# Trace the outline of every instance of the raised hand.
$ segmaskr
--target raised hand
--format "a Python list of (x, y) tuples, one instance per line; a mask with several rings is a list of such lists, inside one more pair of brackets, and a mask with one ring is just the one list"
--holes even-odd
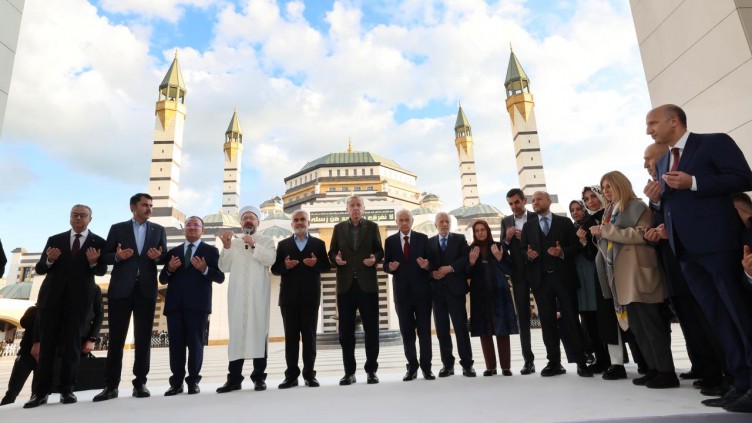
[(54, 263), (59, 257), (61, 253), (60, 249), (52, 247), (49, 247), (46, 251), (47, 256), (47, 260), (52, 263)]
[(176, 256), (172, 256), (167, 264), (167, 268), (168, 272), (173, 273), (182, 265), (182, 261)]
[(678, 171), (674, 171), (665, 173), (662, 177), (668, 186), (675, 189), (682, 190), (690, 189), (692, 186), (692, 176), (684, 172)]
[(376, 259), (374, 255), (372, 253), (369, 257), (369, 258), (363, 260), (363, 264), (368, 267), (369, 267), (373, 266), (376, 262)]
[(100, 249), (96, 249), (92, 247), (89, 247), (86, 251), (87, 260), (92, 266), (96, 264), (98, 260), (101, 255), (101, 251)]
[(429, 265), (430, 264), (428, 259), (425, 259), (421, 257), (418, 257), (416, 260), (417, 263), (420, 268), (426, 270), (428, 269)]
[(299, 262), (300, 261), (291, 259), (289, 255), (288, 254), (285, 258), (285, 266), (288, 270), (293, 268), (299, 264)]
[(532, 261), (536, 259), (538, 256), (539, 255), (538, 252), (533, 249), (531, 245), (528, 245), (527, 254), (528, 260)]
[(751, 251), (749, 246), (748, 245), (744, 245), (743, 250), (743, 256), (742, 265), (746, 274), (752, 276), (752, 251)]
[(388, 263), (388, 267), (389, 271), (393, 272), (397, 270), (400, 264), (398, 261), (393, 261)]
[(233, 232), (229, 231), (225, 231), (220, 235), (220, 239), (225, 249), (229, 249), (231, 246), (231, 241), (234, 235)]
[(512, 238), (515, 236), (515, 232), (516, 228), (513, 226), (512, 226), (508, 228), (507, 229), (505, 233), (505, 241), (507, 244), (511, 242)]
[(649, 199), (653, 203), (657, 203), (660, 201), (660, 197), (662, 189), (662, 185), (659, 181), (649, 180), (648, 181), (643, 191), (643, 192)]
[(147, 257), (152, 260), (156, 260), (161, 257), (163, 251), (161, 246), (158, 248), (153, 248), (155, 247), (150, 248), (147, 252)]
[(475, 246), (470, 250), (469, 255), (469, 259), (470, 265), (474, 265), (476, 262), (479, 256), (480, 252), (479, 246)]
[(347, 261), (343, 260), (341, 251), (339, 251), (336, 256), (335, 259), (336, 264), (340, 266), (345, 266), (347, 263)]
[(491, 251), (497, 262), (501, 262), (503, 255), (503, 249), (500, 249), (496, 244), (492, 244), (491, 247)]
[(303, 263), (307, 266), (310, 267), (314, 267), (317, 263), (317, 258), (314, 253), (311, 253), (311, 256), (312, 257), (303, 259)]
[(557, 240), (555, 247), (549, 247), (547, 251), (547, 252), (550, 256), (557, 257), (561, 257), (563, 253), (563, 250), (560, 245), (558, 241)]
[(203, 274), (206, 270), (208, 267), (204, 258), (194, 255), (191, 259), (191, 263), (196, 270)]

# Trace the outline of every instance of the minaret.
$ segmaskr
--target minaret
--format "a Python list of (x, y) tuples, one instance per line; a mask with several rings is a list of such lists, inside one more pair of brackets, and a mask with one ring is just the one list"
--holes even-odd
[(458, 152), (463, 201), (463, 207), (470, 207), (480, 203), (477, 187), (477, 181), (476, 168), (474, 158), (474, 144), (470, 125), (460, 103), (455, 126), (455, 144)]
[(177, 208), (176, 200), (179, 184), (180, 162), (181, 158), (184, 127), (186, 113), (185, 98), (186, 90), (179, 66), (176, 52), (175, 57), (168, 71), (159, 87), (159, 94), (155, 110), (156, 119), (153, 144), (149, 186), (149, 193), (153, 198), (152, 221), (167, 227), (181, 227), (185, 217)]
[[(529, 199), (535, 191), (547, 191), (535, 115), (533, 95), (530, 91), (529, 80), (526, 74), (513, 51), (511, 51), (505, 83), (507, 97), (506, 105), (511, 121), (514, 146), (517, 164), (520, 188)], [(552, 201), (558, 201), (552, 195)]]
[(242, 137), (242, 132), (240, 127), (236, 108), (235, 109), (225, 135), (224, 148), (224, 174), (221, 212), (237, 216), (239, 212), (240, 188), (240, 179), (241, 169), (240, 162), (243, 150)]

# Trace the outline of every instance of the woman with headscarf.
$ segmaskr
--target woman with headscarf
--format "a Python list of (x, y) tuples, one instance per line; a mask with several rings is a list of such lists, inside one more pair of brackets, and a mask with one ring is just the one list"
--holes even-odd
[(503, 259), (503, 250), (501, 244), (494, 242), (488, 222), (478, 219), (473, 225), (473, 242), (470, 246), (467, 274), (470, 278), (471, 324), (471, 335), (480, 337), (486, 369), (482, 375), (489, 376), (497, 374), (496, 354), (493, 339), (496, 335), (496, 343), (499, 350), (499, 362), (504, 376), (511, 376), (511, 356), (509, 335), (519, 332), (509, 284), (506, 276), (511, 270)]
[[(611, 363), (605, 344), (600, 335), (598, 310), (599, 306), (608, 310), (608, 303), (604, 298), (599, 285), (594, 260), (598, 249), (592, 241), (592, 236), (589, 232), (590, 227), (597, 224), (594, 218), (589, 214), (583, 201), (579, 200), (572, 200), (569, 205), (570, 215), (577, 230), (577, 234), (582, 249), (573, 259), (579, 282), (579, 287), (577, 291), (578, 309), (582, 323), (583, 332), (587, 341), (586, 351), (591, 351), (595, 356), (595, 362), (588, 367), (594, 373), (602, 373), (610, 367)], [(609, 325), (608, 330), (615, 332), (615, 325)], [(605, 307), (598, 302), (605, 302)]]
[(603, 289), (611, 291), (618, 323), (623, 330), (630, 328), (648, 364), (647, 375), (632, 380), (634, 384), (657, 389), (679, 387), (679, 381), (676, 375), (671, 350), (670, 327), (663, 317), (662, 308), (667, 293), (655, 250), (644, 238), (645, 231), (653, 225), (653, 213), (644, 202), (635, 195), (630, 182), (621, 172), (612, 171), (601, 177), (601, 188), (607, 203), (601, 225), (592, 227), (590, 232), (598, 238), (599, 253), (596, 262)]

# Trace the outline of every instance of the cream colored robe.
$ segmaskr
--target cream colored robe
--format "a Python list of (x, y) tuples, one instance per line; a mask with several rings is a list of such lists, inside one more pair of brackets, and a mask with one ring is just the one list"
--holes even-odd
[(274, 263), (276, 255), (273, 239), (254, 233), (255, 248), (245, 248), (245, 243), (239, 238), (233, 239), (229, 249), (222, 249), (219, 261), (219, 270), (230, 273), (228, 281), (228, 315), (229, 335), (228, 352), (229, 360), (260, 358), (264, 357), (267, 344), (270, 321), (270, 298), (271, 294), (269, 266)]

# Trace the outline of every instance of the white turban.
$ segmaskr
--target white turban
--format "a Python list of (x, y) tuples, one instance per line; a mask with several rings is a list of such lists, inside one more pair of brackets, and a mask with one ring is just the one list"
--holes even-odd
[(242, 220), (243, 215), (248, 212), (252, 213), (256, 215), (257, 219), (260, 219), (261, 215), (260, 211), (257, 207), (248, 205), (250, 206), (246, 206), (241, 209), (239, 215)]

